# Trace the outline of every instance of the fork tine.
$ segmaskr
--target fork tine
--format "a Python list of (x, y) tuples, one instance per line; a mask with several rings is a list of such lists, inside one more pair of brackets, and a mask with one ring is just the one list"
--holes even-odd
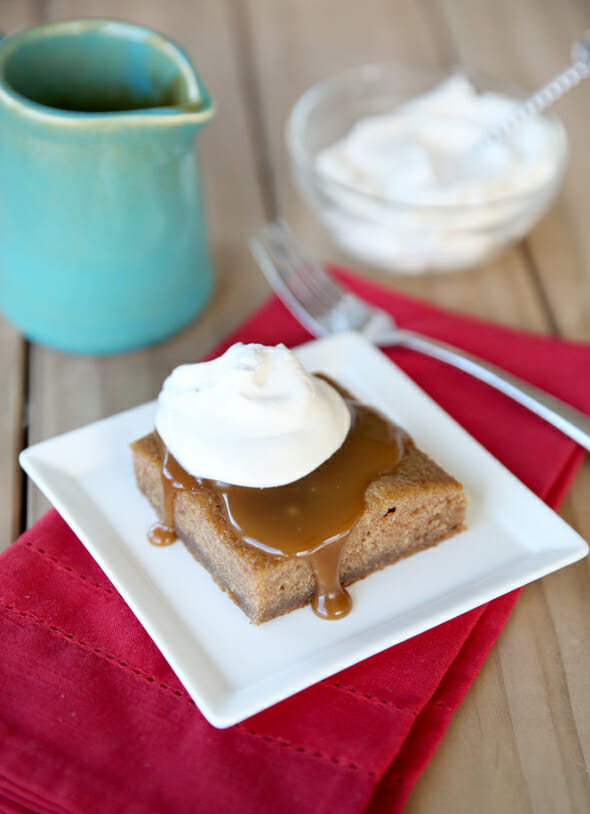
[(249, 242), (250, 248), (258, 264), (271, 286), (289, 309), (309, 332), (314, 336), (323, 336), (328, 332), (317, 319), (311, 313), (309, 307), (309, 290), (301, 285), (297, 286), (299, 277), (291, 273), (291, 262), (282, 255), (277, 255), (275, 247), (270, 243), (263, 229), (256, 237), (251, 238)]
[(282, 218), (278, 218), (264, 226), (264, 230), (268, 235), (273, 244), (289, 253), (294, 259), (292, 272), (297, 274), (308, 289), (312, 290), (316, 296), (324, 305), (327, 310), (333, 307), (341, 300), (346, 291), (334, 281), (317, 261), (307, 254), (286, 223)]
[(312, 334), (319, 336), (330, 331), (323, 326), (329, 314), (343, 299), (345, 291), (332, 281), (317, 263), (305, 254), (284, 222), (276, 220), (266, 225), (250, 243), (250, 247), (264, 274), (280, 296)]
[(354, 330), (362, 332), (374, 341), (379, 341), (377, 336), (386, 333), (389, 339), (395, 325), (388, 314), (367, 304), (332, 280), (315, 261), (308, 257), (284, 222), (277, 220), (266, 225), (250, 242), (251, 250), (265, 276), (287, 307), (313, 335), (320, 336), (345, 330)]

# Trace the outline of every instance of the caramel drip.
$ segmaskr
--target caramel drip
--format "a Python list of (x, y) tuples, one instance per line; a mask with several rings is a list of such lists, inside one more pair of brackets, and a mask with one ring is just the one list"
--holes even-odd
[(220, 498), (231, 525), (242, 542), (278, 557), (304, 557), (310, 560), (316, 579), (316, 591), (312, 601), (313, 611), (322, 618), (333, 619), (345, 616), (351, 608), (351, 598), (340, 582), (339, 569), (342, 550), (349, 533), (364, 510), (366, 489), (373, 479), (393, 469), (399, 463), (404, 451), (404, 432), (374, 410), (347, 397), (347, 403), (351, 412), (351, 428), (342, 446), (323, 464), (304, 478), (283, 486), (262, 489), (238, 486), (193, 477), (182, 468), (159, 439), (162, 468), (161, 473), (164, 496), (163, 521), (150, 528), (149, 540), (156, 545), (167, 545), (176, 539), (174, 528), (174, 500), (178, 490), (191, 490), (206, 485)]
[(199, 481), (187, 473), (178, 463), (165, 446), (157, 432), (155, 434), (161, 460), (161, 477), (163, 496), (163, 522), (154, 524), (148, 531), (148, 541), (157, 546), (168, 546), (177, 540), (174, 515), (176, 492), (183, 490), (193, 490)]
[(340, 561), (347, 535), (340, 538), (320, 548), (308, 556), (314, 572), (316, 588), (312, 601), (312, 609), (319, 617), (330, 620), (341, 618), (347, 615), (351, 609), (352, 603), (350, 595), (342, 585), (340, 577)]

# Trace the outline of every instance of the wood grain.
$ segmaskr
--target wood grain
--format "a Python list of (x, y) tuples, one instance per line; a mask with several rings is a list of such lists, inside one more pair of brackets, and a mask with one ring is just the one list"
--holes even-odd
[[(346, 68), (366, 62), (393, 59), (447, 66), (459, 61), (532, 90), (566, 62), (572, 39), (590, 23), (587, 0), (495, 0), (416, 0), (410, 3), (400, 0), (281, 0), (198, 0), (88, 0), (82, 6), (73, 0), (0, 0), (0, 27), (7, 33), (38, 21), (84, 15), (126, 19), (152, 26), (178, 41), (188, 51), (216, 100), (218, 115), (198, 136), (217, 285), (211, 304), (187, 330), (159, 346), (111, 358), (77, 357), (26, 344), (9, 324), (0, 320), (1, 431), (0, 487), (4, 509), (0, 529), (0, 548), (14, 536), (24, 511), (30, 525), (48, 506), (33, 486), (29, 488), (26, 508), (15, 456), (24, 439), (23, 418), (29, 398), (29, 438), (32, 443), (154, 397), (169, 369), (180, 362), (198, 359), (263, 300), (269, 289), (248, 254), (247, 239), (266, 219), (281, 211), (317, 256), (346, 263), (383, 282), (449, 308), (511, 326), (581, 340), (590, 340), (590, 155), (587, 136), (590, 117), (590, 81), (558, 106), (570, 135), (570, 165), (558, 203), (524, 242), (473, 272), (420, 278), (395, 277), (349, 260), (337, 251), (292, 188), (283, 132), (287, 114), (297, 98), (310, 84)], [(590, 707), (587, 678), (590, 673), (590, 565), (585, 560), (525, 588), (507, 625), (407, 803), (407, 814), (490, 814), (518, 812), (576, 814), (589, 811)], [(586, 462), (569, 492), (560, 514), (590, 540), (590, 463)]]
[[(479, 811), (584, 812), (590, 807), (588, 763), (590, 707), (583, 678), (590, 668), (590, 625), (586, 614), (590, 572), (586, 560), (526, 588), (505, 631), (445, 737), (445, 741), (414, 791), (407, 810), (428, 811), (440, 805), (443, 810), (469, 811), (476, 804)], [(457, 60), (533, 89), (562, 67), (569, 54), (569, 45), (584, 27), (580, 19), (564, 19), (562, 4), (461, 4), (448, 1), (439, 5)], [(570, 166), (559, 201), (518, 250), (529, 269), (529, 284), (534, 288), (546, 328), (572, 338), (586, 338), (589, 326), (588, 266), (576, 220), (590, 205), (586, 190), (581, 189), (578, 179), (585, 176), (588, 150), (574, 147), (589, 87), (576, 92), (576, 109), (568, 110), (575, 96), (561, 102), (561, 111), (573, 144)], [(574, 484), (561, 512), (566, 520), (588, 536), (588, 525), (578, 507), (587, 492), (590, 467), (587, 462)], [(479, 796), (474, 783), (459, 793), (457, 783), (440, 784), (440, 778), (480, 775), (483, 757), (486, 775), (495, 788), (494, 796)], [(509, 748), (509, 762), (482, 753), (482, 732), (486, 740)], [(453, 746), (468, 737), (467, 748), (460, 753)], [(537, 327), (523, 319), (522, 327)], [(567, 209), (575, 210), (577, 217), (573, 219)]]
[(16, 330), (4, 318), (0, 318), (0, 344), (2, 351), (0, 358), (0, 379), (2, 383), (0, 390), (0, 491), (3, 509), (0, 516), (0, 551), (7, 547), (19, 532), (22, 520), (23, 478), (17, 463), (17, 456), (25, 444), (26, 398), (26, 345)]
[[(507, 0), (488, 4), (479, 0), (465, 5), (454, 0), (442, 0), (441, 6), (456, 49), (456, 59), (486, 72), (517, 83), (526, 90), (534, 90), (569, 63), (571, 43), (587, 28), (590, 17), (587, 3), (571, 0), (555, 3), (536, 0), (525, 0), (515, 4)], [(590, 171), (590, 154), (588, 150), (587, 124), (590, 113), (590, 82), (585, 82), (555, 106), (566, 126), (570, 142), (570, 160), (562, 192), (556, 205), (534, 230), (526, 242), (560, 332), (574, 339), (590, 339), (590, 235), (588, 229), (589, 206), (587, 181)]]
[[(525, 589), (514, 615), (409, 800), (407, 812), (586, 811), (590, 803), (587, 766), (589, 708), (582, 687), (590, 665), (590, 629), (587, 621), (588, 565), (584, 562)], [(269, 147), (273, 172), (264, 174), (263, 182), (277, 185), (268, 197), (277, 201), (287, 217), (319, 256), (342, 259), (316, 225), (292, 188), (282, 131), (289, 109), (302, 89), (323, 77), (350, 66), (381, 59), (409, 59), (430, 64), (465, 63), (502, 78), (533, 87), (539, 73), (527, 77), (526, 65), (544, 48), (534, 49), (526, 37), (525, 60), (521, 33), (530, 19), (533, 38), (542, 28), (544, 45), (558, 9), (545, 17), (530, 4), (527, 13), (507, 2), (502, 4), (449, 2), (387, 5), (366, 0), (360, 13), (344, 12), (341, 4), (324, 3), (312, 14), (306, 3), (292, 3), (282, 15), (270, 0), (250, 0), (251, 50), (259, 91), (263, 140)], [(569, 303), (576, 291), (571, 278), (581, 278), (580, 251), (572, 253), (562, 199), (527, 242), (513, 248), (475, 272), (411, 280), (398, 277), (392, 280), (397, 286), (448, 307), (519, 328), (546, 333), (558, 331), (569, 336), (584, 336), (588, 326), (586, 308), (590, 298), (581, 294), (578, 305)], [(538, 263), (546, 248), (540, 240), (556, 242), (554, 250), (568, 274), (554, 285), (564, 296), (549, 287), (547, 266)], [(581, 500), (587, 478), (586, 468), (573, 485), (571, 501)], [(564, 516), (583, 532), (581, 521), (565, 505)], [(384, 281), (384, 276), (355, 262), (354, 266)], [(578, 209), (589, 206), (587, 189), (585, 199), (575, 201)], [(546, 78), (555, 64), (549, 60), (544, 65)], [(398, 13), (390, 26), (392, 7)]]
[[(7, 547), (20, 531), (23, 520), (23, 500), (25, 480), (17, 461), (17, 455), (26, 443), (27, 427), (28, 348), (20, 334), (4, 317), (0, 316), (0, 380), (1, 384), (0, 391), (0, 493), (2, 501), (2, 510), (0, 514), (0, 551)], [(34, 0), (25, 0), (16, 4), (10, 0), (0, 0), (0, 27), (3, 34), (7, 35), (40, 22), (42, 18), (42, 6)]]
[[(537, 289), (531, 284), (529, 266), (520, 248), (509, 249), (500, 259), (487, 263), (473, 272), (416, 278), (386, 273), (344, 256), (331, 242), (301, 201), (291, 182), (289, 162), (283, 136), (285, 123), (292, 106), (303, 90), (321, 79), (352, 66), (385, 60), (412, 61), (435, 66), (448, 64), (450, 47), (445, 28), (441, 28), (439, 17), (431, 14), (432, 4), (383, 3), (379, 0), (363, 2), (363, 14), (345, 13), (340, 2), (324, 2), (319, 6), (302, 2), (283, 3), (280, 7), (271, 0), (250, 0), (249, 26), (253, 40), (252, 51), (253, 70), (262, 100), (260, 118), (254, 125), (261, 133), (260, 140), (268, 145), (274, 189), (267, 197), (274, 199), (295, 230), (317, 256), (354, 267), (374, 278), (450, 308), (509, 325), (543, 331), (549, 326)], [(269, 183), (267, 173), (261, 180)]]

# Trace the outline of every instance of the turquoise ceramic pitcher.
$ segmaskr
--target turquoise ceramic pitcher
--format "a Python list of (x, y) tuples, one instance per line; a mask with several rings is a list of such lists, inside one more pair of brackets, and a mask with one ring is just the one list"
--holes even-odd
[(150, 29), (115, 21), (81, 20), (51, 23), (0, 40), (0, 308), (30, 339), (65, 350), (90, 353), (113, 353), (158, 341), (185, 326), (206, 303), (212, 284), (194, 139), (195, 131), (214, 114), (211, 100), (182, 49)]

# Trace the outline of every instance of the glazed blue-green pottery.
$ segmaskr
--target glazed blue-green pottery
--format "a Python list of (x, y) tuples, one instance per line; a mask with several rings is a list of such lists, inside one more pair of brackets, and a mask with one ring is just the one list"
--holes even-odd
[(98, 354), (119, 352), (157, 342), (184, 327), (204, 307), (213, 286), (194, 138), (197, 129), (213, 115), (213, 104), (188, 58), (180, 48), (152, 30), (116, 21), (79, 20), (51, 23), (0, 40), (0, 309), (29, 339), (67, 351)]

